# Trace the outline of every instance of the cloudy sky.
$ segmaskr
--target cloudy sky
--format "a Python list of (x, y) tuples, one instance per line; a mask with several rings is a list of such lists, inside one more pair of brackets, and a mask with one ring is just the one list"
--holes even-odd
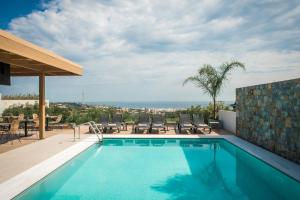
[[(234, 59), (243, 62), (246, 66), (246, 71), (238, 70), (231, 74), (230, 78), (218, 100), (235, 100), (235, 88), (273, 81), (300, 78), (300, 0), (264, 0), (260, 1), (244, 0), (239, 1), (221, 0), (134, 0), (130, 1), (100, 0), (68, 0), (34, 1), (7, 0), (2, 2), (0, 28), (10, 32), (67, 58), (83, 66), (85, 74), (81, 77), (57, 77), (47, 78), (46, 94), (47, 98), (53, 101), (81, 101), (83, 92), (86, 101), (202, 101), (209, 100), (208, 96), (203, 94), (201, 90), (191, 85), (182, 86), (183, 79), (196, 73), (199, 67), (207, 63), (217, 66), (224, 62)], [(38, 80), (34, 78), (12, 78), (12, 86), (0, 86), (0, 92), (6, 94), (38, 92)]]

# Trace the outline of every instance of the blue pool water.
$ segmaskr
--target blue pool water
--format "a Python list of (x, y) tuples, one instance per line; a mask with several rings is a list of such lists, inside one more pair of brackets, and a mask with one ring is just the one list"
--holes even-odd
[(157, 200), (166, 199), (170, 200), (219, 199), (273, 199), (300, 199), (300, 183), (289, 177), (222, 139), (106, 139), (102, 146), (94, 145), (19, 195), (16, 199), (62, 199), (66, 200), (89, 199), (108, 199), (125, 200), (146, 199)]

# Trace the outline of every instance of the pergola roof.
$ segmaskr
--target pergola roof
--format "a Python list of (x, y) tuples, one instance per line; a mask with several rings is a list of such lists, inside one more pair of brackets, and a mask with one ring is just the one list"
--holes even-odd
[(38, 76), (42, 72), (44, 72), (46, 76), (59, 76), (82, 75), (83, 72), (82, 67), (49, 51), (44, 49), (2, 30), (0, 30), (0, 62), (7, 63), (11, 65), (11, 76)]

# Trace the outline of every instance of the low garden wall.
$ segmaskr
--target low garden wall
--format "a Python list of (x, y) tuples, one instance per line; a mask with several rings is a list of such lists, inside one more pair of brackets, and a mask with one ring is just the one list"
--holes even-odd
[(224, 110), (220, 110), (218, 114), (219, 116), (219, 120), (222, 121), (223, 129), (224, 129), (233, 133), (236, 133), (236, 112)]
[[(24, 105), (24, 106), (27, 105), (34, 105), (39, 103), (39, 100), (1, 100), (0, 98), (0, 117), (1, 115), (5, 109), (6, 109), (10, 107), (14, 107)], [(46, 107), (49, 107), (49, 100), (45, 100)]]
[(300, 163), (300, 79), (289, 80), (253, 86), (243, 88), (239, 88), (236, 90), (237, 116), (237, 130), (236, 135), (244, 139), (260, 146), (295, 162)]

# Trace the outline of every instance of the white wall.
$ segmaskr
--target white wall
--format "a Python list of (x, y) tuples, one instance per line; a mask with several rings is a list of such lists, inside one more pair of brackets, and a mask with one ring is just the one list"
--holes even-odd
[[(34, 105), (39, 103), (39, 100), (1, 100), (0, 98), (0, 115), (2, 115), (2, 113), (6, 108), (18, 106), (23, 105)], [(45, 100), (46, 107), (49, 107), (49, 100)]]
[(220, 110), (219, 113), (219, 121), (220, 119), (223, 123), (223, 127), (224, 129), (233, 133), (236, 133), (236, 112), (230, 111)]

